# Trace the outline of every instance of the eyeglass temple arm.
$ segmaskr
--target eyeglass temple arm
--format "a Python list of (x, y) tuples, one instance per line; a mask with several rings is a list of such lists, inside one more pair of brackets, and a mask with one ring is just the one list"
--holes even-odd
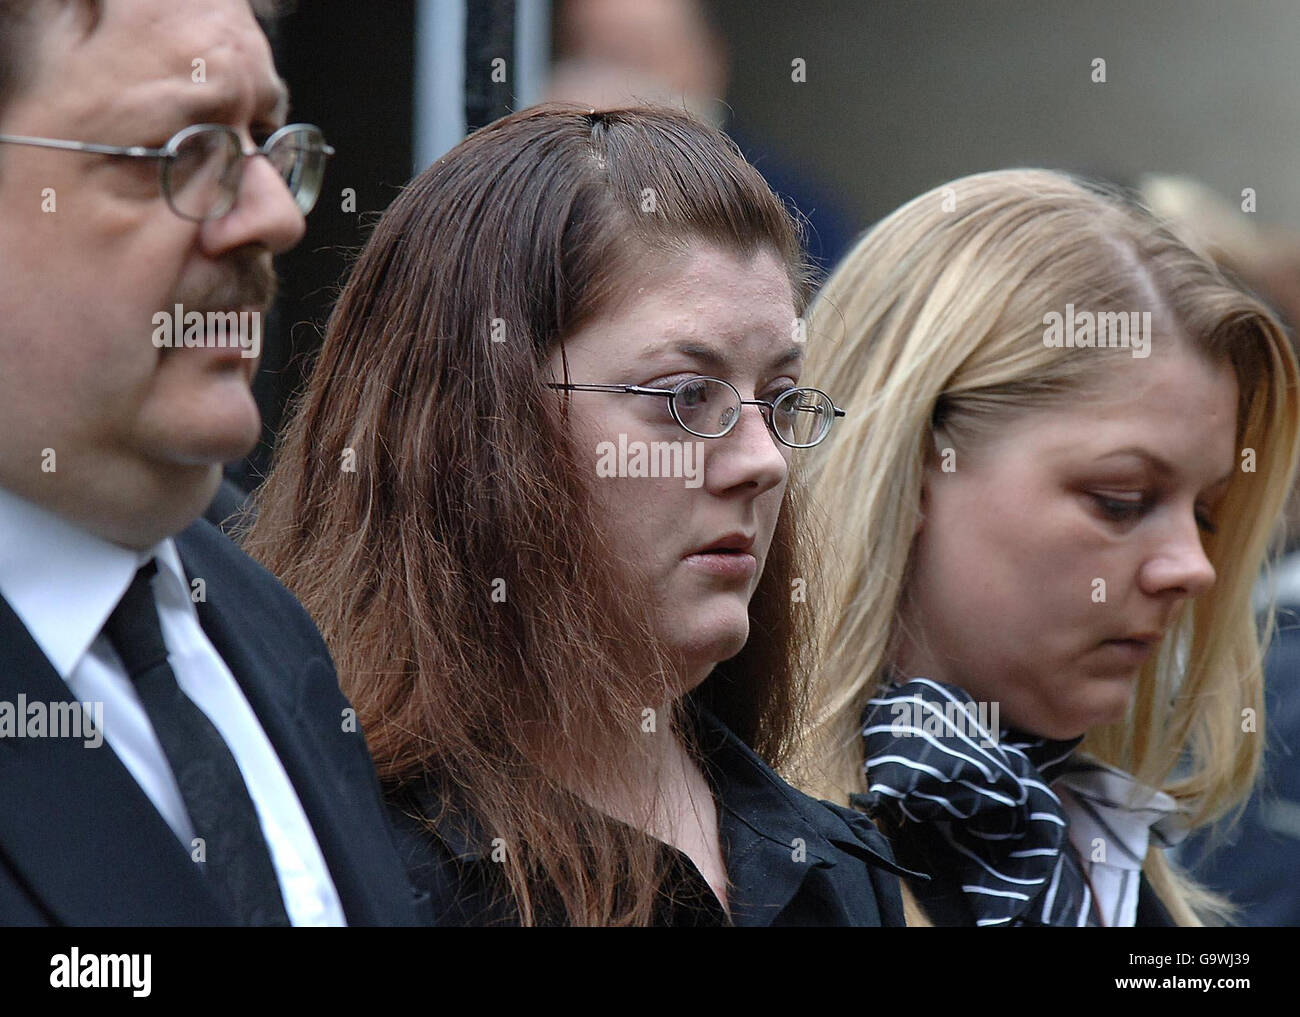
[(671, 395), (673, 390), (650, 388), (634, 385), (559, 383), (546, 383), (546, 387), (553, 389), (568, 391), (584, 391), (605, 392), (617, 394), (638, 394)]
[(64, 150), (98, 154), (161, 158), (167, 154), (166, 150), (136, 146), (114, 146), (57, 139), (51, 139), (14, 135), (0, 134), (0, 142)]
[[(165, 148), (152, 148), (141, 146), (115, 146), (58, 139), (52, 139), (15, 135), (0, 134), (0, 143), (8, 143), (38, 147), (98, 154), (133, 157), (164, 158), (172, 154)], [(267, 148), (266, 144), (245, 149), (241, 148), (242, 154), (248, 157), (265, 153)], [(334, 147), (322, 142), (319, 149), (327, 158), (337, 153)]]

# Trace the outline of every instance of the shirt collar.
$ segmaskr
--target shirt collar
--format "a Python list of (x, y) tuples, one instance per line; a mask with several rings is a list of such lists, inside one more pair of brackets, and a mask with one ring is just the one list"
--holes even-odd
[(1067, 788), (1072, 797), (1062, 799), (1070, 820), (1069, 834), (1081, 858), (1090, 859), (1098, 839), (1111, 846), (1105, 863), (1133, 871), (1141, 870), (1150, 845), (1164, 850), (1182, 841), (1190, 829), (1189, 816), (1169, 794), (1142, 784), (1129, 774), (1089, 756), (1079, 756), (1052, 786)]
[(114, 544), (7, 490), (0, 487), (0, 592), (63, 680), (67, 680), (90, 647), (141, 565), (156, 557), (163, 582), (188, 586), (174, 542), (169, 538), (142, 552)]
[(848, 842), (860, 852), (875, 856), (881, 864), (893, 869), (893, 862), (877, 852), (879, 846), (862, 838), (861, 833), (874, 827), (864, 816), (862, 829), (821, 804), (797, 791), (779, 777), (768, 764), (706, 708), (697, 708), (697, 730), (707, 772), (721, 806), (723, 831), (733, 842), (743, 831), (777, 845), (788, 855), (797, 839), (811, 856), (827, 866), (834, 865), (838, 853), (829, 842)]

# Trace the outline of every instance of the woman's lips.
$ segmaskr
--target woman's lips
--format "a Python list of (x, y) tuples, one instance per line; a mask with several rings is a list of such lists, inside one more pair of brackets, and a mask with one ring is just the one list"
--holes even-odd
[(752, 578), (757, 572), (758, 564), (756, 556), (751, 553), (743, 551), (718, 551), (716, 552), (698, 552), (686, 556), (683, 560), (692, 569), (715, 576), (726, 578)]
[(1118, 663), (1129, 666), (1137, 666), (1144, 662), (1155, 649), (1156, 644), (1151, 642), (1129, 639), (1109, 640), (1101, 644), (1101, 649)]

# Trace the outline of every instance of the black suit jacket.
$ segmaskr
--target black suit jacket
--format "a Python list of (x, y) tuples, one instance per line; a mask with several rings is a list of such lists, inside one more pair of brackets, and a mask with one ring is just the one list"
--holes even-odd
[[(195, 604), (203, 629), (234, 675), (285, 768), (314, 831), (350, 925), (413, 925), (431, 921), (429, 901), (409, 888), (381, 803), (378, 784), (362, 733), (345, 730), (344, 712), (349, 706), (339, 688), (328, 652), (309, 616), (283, 586), (202, 519), (175, 539), (189, 578), (206, 582), (206, 601)], [(107, 743), (88, 749), (80, 739), (0, 737), (0, 925), (227, 925), (232, 920), (208, 889), (184, 847)], [(0, 701), (67, 702), (75, 698), (10, 607), (0, 597)]]

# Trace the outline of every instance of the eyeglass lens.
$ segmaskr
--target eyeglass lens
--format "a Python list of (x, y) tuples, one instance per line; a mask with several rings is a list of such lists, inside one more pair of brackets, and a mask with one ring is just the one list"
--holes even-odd
[(323, 179), (326, 156), (321, 137), (314, 132), (304, 130), (289, 133), (279, 138), (269, 153), (270, 160), (282, 177), (304, 215), (311, 211), (317, 200)]
[[(165, 164), (166, 183), (172, 207), (181, 215), (200, 220), (218, 217), (229, 211), (236, 197), (243, 166), (243, 155), (237, 134), (216, 129), (193, 132), (176, 146), (174, 157)], [(320, 139), (313, 131), (289, 131), (277, 139), (267, 154), (269, 160), (281, 176), (303, 214), (309, 212), (316, 202), (322, 181), (325, 155)]]
[(806, 389), (794, 389), (774, 401), (772, 416), (773, 426), (784, 440), (795, 446), (806, 446), (816, 444), (824, 438), (833, 418), (833, 406), (828, 398), (816, 390)]
[(207, 219), (229, 209), (231, 184), (237, 185), (240, 154), (238, 138), (233, 134), (222, 131), (199, 131), (189, 135), (177, 145), (174, 156), (164, 167), (169, 198), (175, 211), (182, 215), (196, 219)]
[[(674, 400), (674, 408), (680, 423), (690, 431), (703, 437), (717, 437), (727, 433), (740, 411), (739, 396), (733, 388), (719, 379), (697, 378), (678, 386)], [(781, 439), (794, 446), (812, 446), (822, 440), (830, 427), (834, 410), (829, 398), (813, 389), (794, 389), (775, 400), (771, 414), (771, 424)]]
[(730, 428), (740, 408), (736, 391), (718, 379), (696, 378), (677, 387), (674, 402), (677, 415), (683, 426), (697, 435), (710, 437), (721, 436)]

